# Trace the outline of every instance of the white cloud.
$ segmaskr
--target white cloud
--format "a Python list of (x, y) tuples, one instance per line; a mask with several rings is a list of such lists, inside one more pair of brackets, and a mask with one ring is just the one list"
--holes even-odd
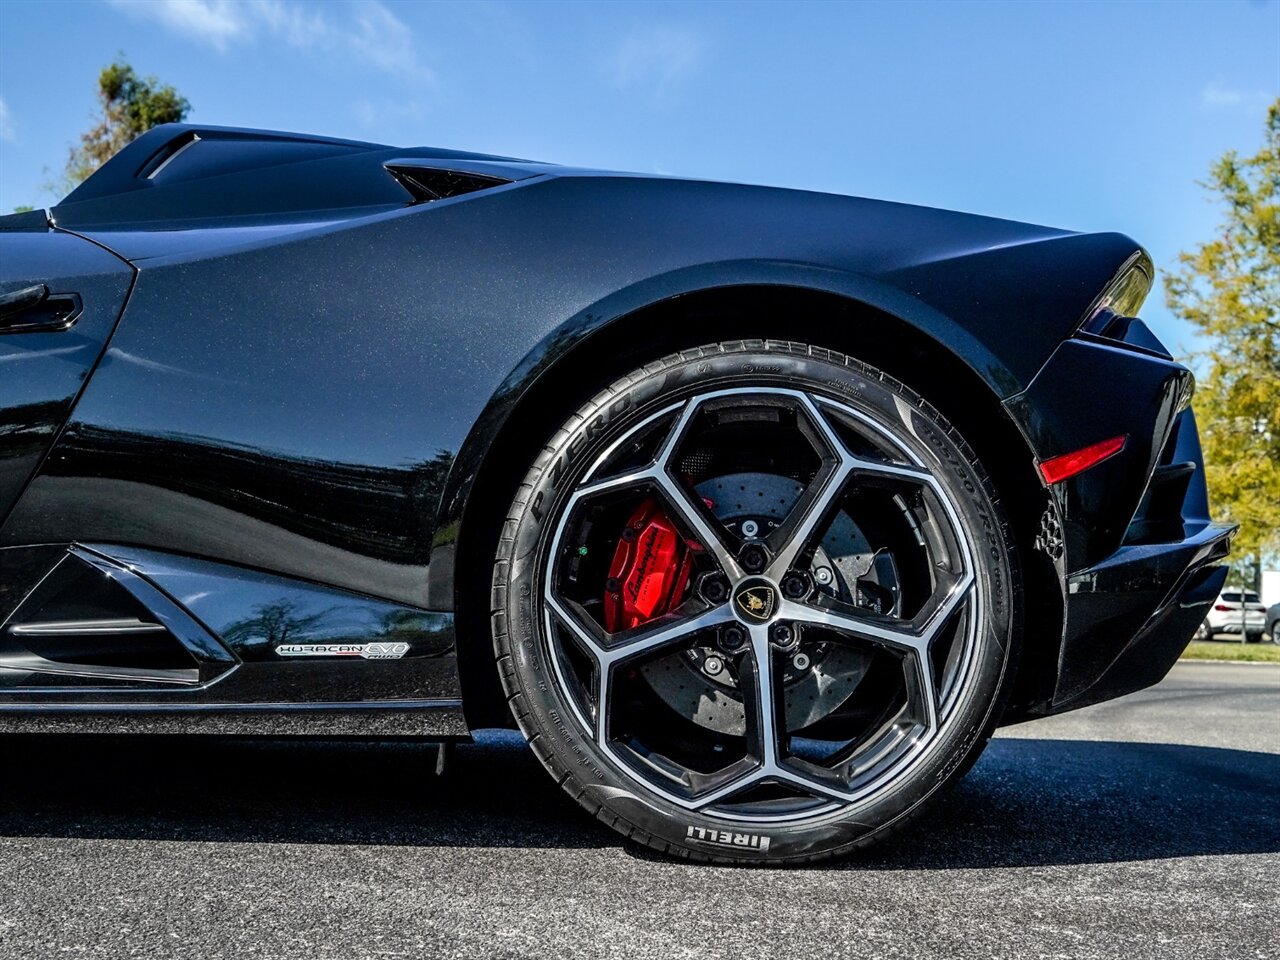
[(134, 16), (153, 20), (174, 33), (208, 45), (221, 52), (235, 44), (269, 40), (331, 56), (342, 56), (392, 74), (418, 80), (431, 80), (431, 72), (418, 62), (413, 31), (379, 0), (364, 0), (351, 4), (325, 6), (304, 4), (295, 0), (107, 0), (113, 6)]
[(354, 21), (355, 29), (348, 34), (346, 39), (352, 50), (363, 59), (388, 72), (411, 76), (422, 72), (416, 58), (412, 30), (377, 0), (371, 0), (358, 6)]
[(11, 120), (11, 116), (6, 102), (0, 97), (0, 141), (7, 142), (14, 142), (15, 135)]
[(225, 50), (229, 41), (248, 36), (250, 25), (245, 15), (245, 5), (237, 0), (110, 0), (112, 5), (139, 15), (149, 17), (178, 34), (208, 43), (219, 50)]
[(1272, 97), (1264, 90), (1248, 90), (1232, 87), (1219, 79), (1211, 82), (1202, 89), (1199, 100), (1203, 106), (1217, 108), (1247, 107), (1252, 108), (1267, 105)]
[(613, 76), (618, 85), (626, 89), (645, 89), (657, 95), (667, 91), (700, 63), (705, 51), (705, 44), (701, 38), (689, 30), (668, 26), (657, 26), (634, 31), (626, 37), (616, 51), (611, 64)]

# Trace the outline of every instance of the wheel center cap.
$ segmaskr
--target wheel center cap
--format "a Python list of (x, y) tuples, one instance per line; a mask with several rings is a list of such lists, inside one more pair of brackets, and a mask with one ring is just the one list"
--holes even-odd
[(762, 578), (751, 578), (741, 582), (733, 593), (733, 606), (739, 618), (750, 624), (760, 624), (768, 622), (773, 616), (778, 606), (778, 589), (769, 581)]

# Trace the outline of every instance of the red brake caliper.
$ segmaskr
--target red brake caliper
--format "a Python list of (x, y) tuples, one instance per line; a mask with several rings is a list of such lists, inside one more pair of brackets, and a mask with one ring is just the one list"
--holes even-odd
[(696, 544), (687, 543), (655, 500), (650, 498), (642, 502), (629, 519), (616, 548), (609, 570), (604, 600), (605, 628), (611, 633), (641, 625), (668, 612), (681, 601), (690, 577), (695, 552), (701, 548)]

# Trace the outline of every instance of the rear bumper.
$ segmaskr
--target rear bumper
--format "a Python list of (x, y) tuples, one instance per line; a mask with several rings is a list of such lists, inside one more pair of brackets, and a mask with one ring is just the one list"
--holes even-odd
[(1005, 722), (1062, 712), (1129, 693), (1160, 681), (1171, 668), (1218, 597), (1228, 571), (1220, 562), (1226, 557), (1234, 527), (1210, 522), (1199, 433), (1188, 403), (1194, 383), (1190, 372), (1165, 354), (1096, 340), (1070, 340), (1061, 345), (1025, 392), (1005, 403), (1040, 462), (1113, 436), (1127, 437), (1123, 452), (1067, 480), (1046, 486), (1045, 512), (1035, 550), (1025, 563), (1037, 564), (1061, 601), (1028, 610), (1023, 662), (1035, 676), (1019, 678), (1023, 698), (1014, 704)]
[(1208, 619), (1209, 625), (1215, 630), (1227, 633), (1238, 633), (1242, 632), (1249, 633), (1262, 633), (1266, 627), (1265, 614), (1260, 612), (1248, 612), (1242, 617), (1238, 611), (1210, 613)]
[(1162, 679), (1177, 660), (1222, 589), (1229, 568), (1218, 564), (1227, 554), (1234, 526), (1208, 523), (1179, 543), (1124, 546), (1104, 562), (1069, 576), (1067, 583), (1067, 621), (1054, 696), (1044, 713), (1056, 713), (1109, 699), (1150, 686)]

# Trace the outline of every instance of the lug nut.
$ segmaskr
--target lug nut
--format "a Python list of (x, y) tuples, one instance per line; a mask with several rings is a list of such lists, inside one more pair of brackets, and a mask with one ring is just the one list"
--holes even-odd
[(800, 600), (807, 596), (812, 590), (812, 580), (808, 574), (802, 571), (790, 571), (782, 580), (780, 586), (784, 595), (793, 600)]
[(726, 578), (718, 573), (705, 573), (699, 578), (697, 589), (702, 598), (709, 603), (716, 604), (724, 602), (729, 597), (729, 584)]
[(768, 554), (764, 547), (757, 543), (748, 543), (739, 554), (739, 559), (744, 569), (750, 573), (760, 573), (768, 563)]
[(746, 644), (748, 637), (746, 629), (738, 624), (732, 623), (724, 626), (719, 633), (719, 642), (722, 648), (731, 653), (739, 651)]
[(772, 625), (769, 632), (770, 640), (776, 647), (786, 650), (792, 648), (797, 641), (797, 635), (795, 629), (787, 623), (779, 622)]

